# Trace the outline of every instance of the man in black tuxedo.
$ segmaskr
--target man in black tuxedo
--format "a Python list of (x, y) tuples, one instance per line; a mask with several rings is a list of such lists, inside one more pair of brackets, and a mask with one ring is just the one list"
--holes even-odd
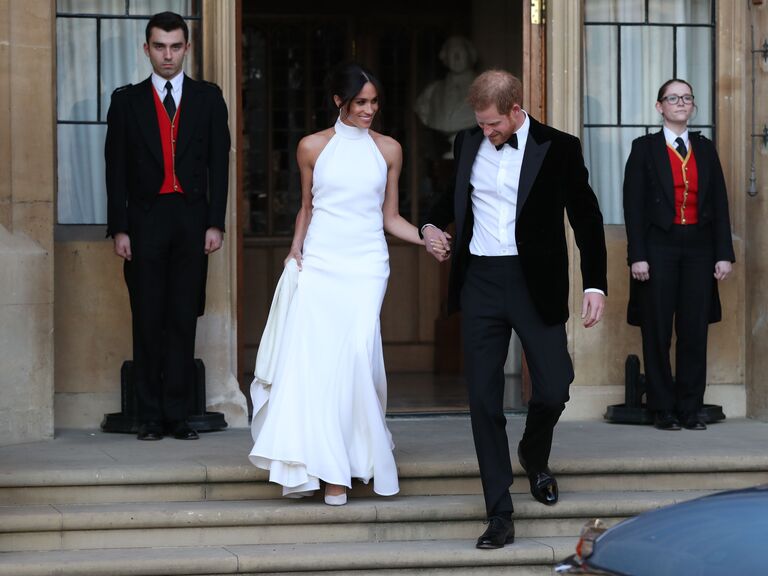
[(589, 185), (579, 139), (538, 122), (522, 110), (522, 84), (516, 77), (502, 70), (490, 70), (477, 77), (470, 88), (468, 100), (474, 110), (478, 126), (459, 132), (455, 141), (456, 186), (439, 198), (421, 229), (429, 251), (441, 262), (450, 256), (449, 237), (442, 229), (453, 221), (456, 225), (449, 288), (449, 311), (462, 310), (462, 329), (471, 418), (489, 525), (477, 541), (477, 548), (499, 548), (514, 540), (513, 508), (508, 489), (513, 480), (503, 409), (504, 367), (512, 328), (520, 337), (531, 374), (532, 390), (525, 430), (518, 447), (518, 457), (528, 476), (533, 497), (550, 506), (558, 501), (557, 483), (548, 466), (554, 427), (567, 402), (574, 371), (567, 347), (565, 324), (568, 317), (569, 271), (563, 212), (567, 212), (581, 256), (581, 270), (585, 291), (582, 309), (584, 327), (594, 326), (601, 318), (607, 291), (605, 242), (602, 217), (595, 194)]
[(188, 423), (192, 385), (195, 381), (194, 354), (197, 316), (203, 311), (208, 254), (221, 248), (227, 198), (230, 142), (226, 105), (218, 86), (189, 78), (182, 71), (184, 59), (190, 48), (188, 26), (180, 15), (166, 11), (152, 17), (147, 25), (144, 49), (154, 71), (144, 82), (119, 88), (112, 94), (105, 149), (108, 204), (108, 236), (113, 236), (115, 253), (123, 258), (132, 311), (134, 368), (140, 440), (160, 440), (168, 430), (177, 439), (197, 439), (197, 433)]

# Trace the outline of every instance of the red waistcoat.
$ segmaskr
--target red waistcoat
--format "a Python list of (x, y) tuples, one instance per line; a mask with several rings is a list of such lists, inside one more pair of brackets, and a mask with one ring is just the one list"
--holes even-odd
[(175, 173), (175, 154), (176, 144), (180, 119), (180, 114), (181, 102), (177, 108), (173, 121), (169, 118), (164, 106), (153, 86), (152, 90), (154, 97), (155, 108), (160, 131), (164, 169), (164, 179), (158, 194), (179, 193), (184, 193), (178, 180)]
[(685, 225), (698, 223), (698, 174), (695, 156), (691, 147), (689, 147), (687, 156), (683, 158), (674, 147), (668, 144), (667, 150), (671, 165), (674, 185), (675, 207), (675, 215), (672, 223)]

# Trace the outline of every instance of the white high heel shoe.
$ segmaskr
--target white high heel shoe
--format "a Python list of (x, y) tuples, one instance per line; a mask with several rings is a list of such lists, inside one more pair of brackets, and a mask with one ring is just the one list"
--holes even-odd
[(342, 493), (337, 495), (331, 495), (326, 492), (324, 495), (324, 501), (326, 505), (337, 506), (345, 505), (347, 502), (347, 496), (346, 491)]

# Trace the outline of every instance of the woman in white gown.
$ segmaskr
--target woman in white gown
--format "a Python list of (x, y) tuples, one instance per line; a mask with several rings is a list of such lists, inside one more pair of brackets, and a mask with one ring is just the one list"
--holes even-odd
[(330, 77), (330, 94), (340, 114), (335, 126), (302, 138), (296, 154), (301, 174), (302, 200), (286, 265), (293, 259), (298, 263), (298, 280), (287, 311), (280, 341), (276, 343), (276, 362), (272, 387), (252, 384), (254, 404), (253, 431), (254, 445), (249, 457), (255, 465), (270, 472), (270, 481), (282, 484), (284, 496), (308, 496), (326, 482), (325, 501), (329, 504), (344, 504), (353, 477), (367, 483), (373, 477), (375, 493), (389, 496), (399, 491), (392, 439), (385, 420), (386, 390), (379, 317), (389, 274), (389, 258), (384, 232), (421, 245), (417, 229), (398, 214), (398, 183), (402, 162), (401, 146), (393, 139), (369, 129), (379, 106), (379, 83), (371, 73), (355, 63), (339, 66)]

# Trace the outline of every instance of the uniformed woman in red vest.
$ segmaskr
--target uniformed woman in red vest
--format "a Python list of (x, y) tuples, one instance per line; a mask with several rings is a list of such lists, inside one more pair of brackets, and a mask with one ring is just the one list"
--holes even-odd
[[(653, 411), (655, 427), (664, 430), (706, 430), (702, 409), (706, 380), (708, 323), (720, 321), (721, 311), (717, 283), (730, 275), (735, 260), (725, 182), (720, 162), (713, 143), (698, 132), (688, 130), (688, 123), (696, 109), (693, 87), (684, 80), (670, 79), (660, 87), (655, 106), (663, 121), (663, 130), (635, 139), (625, 168), (624, 189), (624, 213), (628, 244), (628, 263), (631, 269), (628, 322), (641, 327), (648, 408)], [(676, 337), (676, 370), (673, 376), (670, 359), (673, 323)]]

